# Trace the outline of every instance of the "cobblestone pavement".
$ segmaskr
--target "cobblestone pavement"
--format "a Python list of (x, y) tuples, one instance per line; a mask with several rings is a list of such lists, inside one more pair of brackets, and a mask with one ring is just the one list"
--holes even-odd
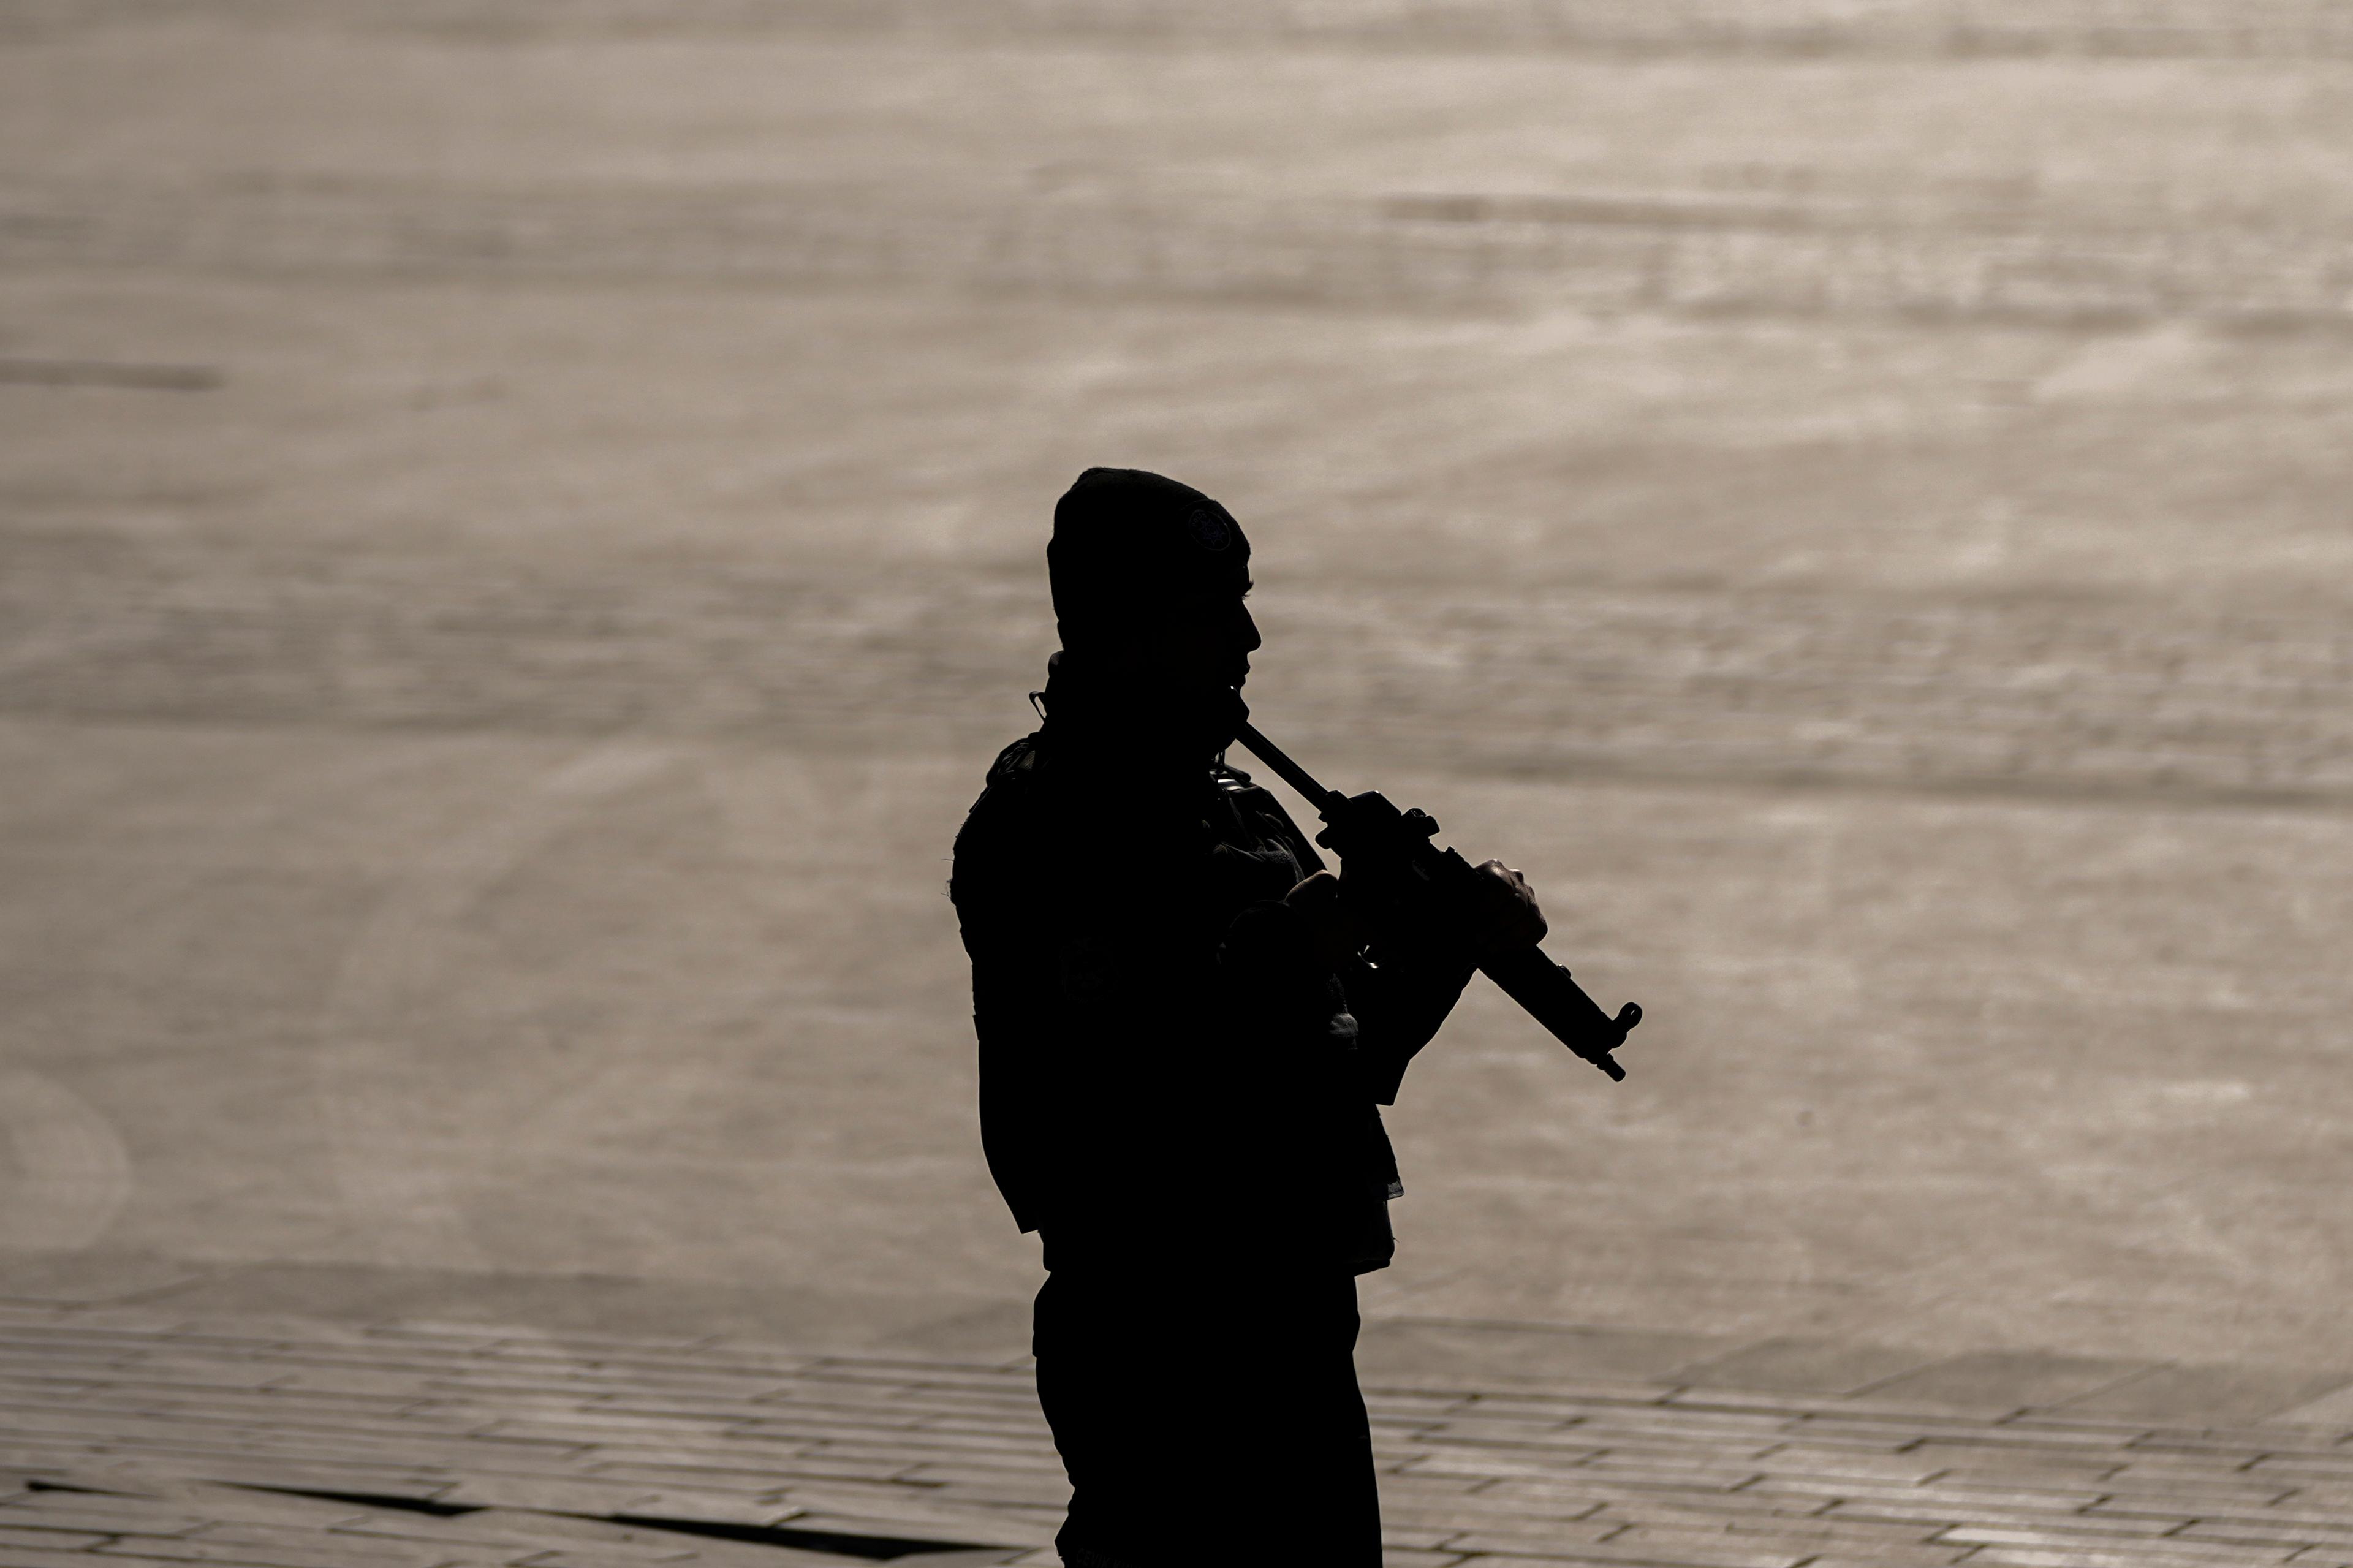
[[(805, 1354), (723, 1339), (572, 1338), (453, 1324), (213, 1321), (8, 1309), (0, 1320), (0, 1563), (46, 1568), (110, 1558), (283, 1568), (620, 1568), (634, 1563), (1046, 1563), (1066, 1490), (1024, 1361)], [(2086, 1417), (2021, 1403), (1989, 1385), (1944, 1399), (1763, 1394), (1677, 1379), (1476, 1389), (1368, 1374), (1392, 1568), (1527, 1562), (1651, 1564), (1661, 1568), (1911, 1568), (1959, 1563), (2005, 1568), (2218, 1568), (2230, 1564), (2353, 1564), (2353, 1404), (2334, 1396), (2263, 1426), (2204, 1429)], [(1219, 1540), (1214, 1481), (1191, 1522), (1203, 1563), (1250, 1563), (1248, 1543)]]

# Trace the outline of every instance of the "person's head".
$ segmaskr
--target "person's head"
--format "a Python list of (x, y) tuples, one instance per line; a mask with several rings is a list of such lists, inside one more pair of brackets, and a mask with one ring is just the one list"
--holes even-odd
[[(1261, 638), (1243, 600), (1250, 589), (1250, 543), (1229, 513), (1218, 502), (1187, 485), (1142, 470), (1095, 468), (1086, 470), (1059, 500), (1047, 555), (1053, 604), (1064, 653), (1129, 689), (1140, 703), (1170, 710), (1172, 719), (1198, 705), (1230, 712), (1218, 722), (1238, 724), (1246, 712), (1231, 694), (1242, 685)], [(1214, 742), (1219, 747), (1231, 738), (1230, 727)]]

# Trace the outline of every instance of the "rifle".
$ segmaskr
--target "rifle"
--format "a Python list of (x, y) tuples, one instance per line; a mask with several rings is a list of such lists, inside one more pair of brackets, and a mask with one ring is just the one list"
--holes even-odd
[[(1463, 905), (1474, 892), (1478, 871), (1452, 848), (1440, 850), (1432, 841), (1440, 825), (1419, 808), (1401, 812), (1382, 795), (1370, 792), (1349, 797), (1327, 789), (1246, 721), (1240, 729), (1239, 741), (1314, 805), (1326, 826), (1314, 840), (1339, 854), (1379, 892), (1440, 910)], [(1481, 960), (1477, 967), (1571, 1051), (1617, 1081), (1626, 1075), (1611, 1055), (1643, 1016), (1639, 1004), (1628, 1002), (1614, 1017), (1605, 1014), (1562, 967), (1534, 945)]]

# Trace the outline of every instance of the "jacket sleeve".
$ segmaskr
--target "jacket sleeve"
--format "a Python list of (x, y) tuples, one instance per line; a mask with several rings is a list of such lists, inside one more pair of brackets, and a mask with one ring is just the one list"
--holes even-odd
[(1410, 1059), (1435, 1036), (1467, 985), (1474, 968), (1468, 957), (1444, 947), (1417, 950), (1375, 947), (1350, 963), (1342, 979), (1360, 1027), (1356, 1058), (1359, 1080), (1368, 1099), (1380, 1105), (1393, 1105)]
[[(1418, 939), (1378, 942), (1338, 974), (1358, 1030), (1351, 1058), (1362, 1095), (1377, 1105), (1393, 1105), (1409, 1060), (1436, 1035), (1467, 984), (1475, 966), (1439, 931), (1429, 931)], [(1303, 872), (1324, 869), (1324, 861), (1289, 815), (1271, 795), (1261, 795), (1259, 807), (1286, 837)]]

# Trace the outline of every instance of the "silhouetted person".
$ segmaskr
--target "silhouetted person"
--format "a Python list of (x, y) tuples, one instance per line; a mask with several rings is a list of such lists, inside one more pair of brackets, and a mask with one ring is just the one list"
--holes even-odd
[(1247, 712), (1238, 693), (1261, 639), (1247, 608), (1249, 543), (1225, 508), (1188, 487), (1142, 471), (1090, 468), (1059, 501), (1047, 560), (1061, 644), (1044, 693), (1044, 727), (1002, 752), (956, 840), (952, 890), (973, 964), (984, 1142), (991, 1171), (1021, 1230), (1039, 1230), (1049, 1278), (1035, 1304), (1039, 1396), (1075, 1491), (1057, 1547), (1071, 1568), (1147, 1568), (1207, 1561), (1376, 1568), (1381, 1558), (1374, 1460), (1351, 1356), (1358, 1326), (1354, 1276), (1388, 1265), (1394, 1247), (1385, 1205), (1403, 1192), (1377, 1106), (1392, 1103), (1407, 1063), (1438, 1029), (1472, 971), (1472, 952), (1542, 935), (1525, 882), (1492, 862), (1489, 907), (1465, 928), (1367, 944), (1352, 896), (1272, 796), (1221, 759)]

